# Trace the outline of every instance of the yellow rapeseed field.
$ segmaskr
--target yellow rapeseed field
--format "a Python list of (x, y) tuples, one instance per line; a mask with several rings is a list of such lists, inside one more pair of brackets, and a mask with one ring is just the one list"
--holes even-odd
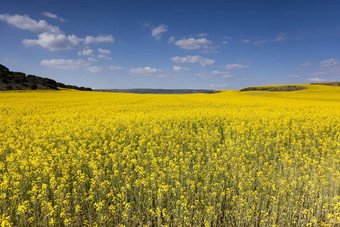
[(215, 94), (165, 95), (148, 95), (90, 92), (69, 90), (53, 91), (16, 91), (0, 92), (0, 223), (4, 226), (153, 226), (330, 226), (340, 225), (340, 87), (320, 85), (306, 85), (309, 89), (292, 92), (249, 92), (227, 91)]

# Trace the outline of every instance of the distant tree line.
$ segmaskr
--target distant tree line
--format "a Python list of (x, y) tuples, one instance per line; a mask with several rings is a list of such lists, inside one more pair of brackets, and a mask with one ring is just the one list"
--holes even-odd
[(306, 87), (300, 86), (278, 86), (274, 87), (250, 87), (244, 88), (238, 91), (241, 91), (239, 92), (246, 91), (280, 91), (294, 91), (307, 89)]
[(43, 90), (58, 90), (58, 87), (63, 88), (79, 90), (86, 91), (92, 91), (92, 88), (73, 86), (75, 85), (66, 85), (49, 78), (45, 78), (33, 75), (25, 75), (25, 73), (19, 72), (13, 72), (3, 65), (0, 64), (0, 90), (38, 90), (36, 89)]
[(330, 82), (325, 82), (313, 83), (310, 84), (314, 85), (325, 85), (336, 86), (340, 86), (340, 82), (334, 81)]

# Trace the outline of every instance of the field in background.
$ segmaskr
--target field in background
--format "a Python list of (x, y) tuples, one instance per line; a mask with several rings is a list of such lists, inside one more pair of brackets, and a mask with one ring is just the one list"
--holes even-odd
[(303, 85), (309, 89), (292, 92), (249, 92), (227, 91), (215, 94), (165, 95), (148, 95), (90, 92), (69, 90), (55, 91), (20, 91), (0, 92), (0, 222), (5, 226), (11, 224), (15, 226), (36, 225), (76, 226), (87, 225), (167, 225), (172, 226), (185, 225), (272, 226), (305, 225), (328, 226), (340, 223), (340, 87), (313, 85)]

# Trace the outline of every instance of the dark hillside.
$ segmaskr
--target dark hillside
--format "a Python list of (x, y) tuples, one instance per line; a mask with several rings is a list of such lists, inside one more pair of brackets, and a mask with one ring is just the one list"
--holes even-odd
[(62, 83), (57, 82), (53, 79), (45, 78), (33, 75), (27, 75), (21, 72), (15, 72), (11, 71), (5, 66), (0, 64), (0, 91), (13, 90), (58, 90), (58, 87), (63, 88), (73, 89), (87, 91), (91, 91), (91, 88), (80, 87), (72, 85), (66, 85)]

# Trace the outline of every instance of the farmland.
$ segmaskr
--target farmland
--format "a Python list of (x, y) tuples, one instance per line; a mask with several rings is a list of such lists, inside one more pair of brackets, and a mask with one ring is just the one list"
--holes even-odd
[(59, 91), (14, 91), (0, 92), (0, 221), (3, 225), (24, 226), (29, 225), (82, 226), (109, 225), (132, 226), (140, 225), (197, 226), (201, 225), (212, 226), (220, 225), (235, 226), (308, 226), (331, 226), (340, 223), (340, 87), (320, 85), (302, 85), (308, 89), (288, 92), (251, 91), (247, 92), (225, 91), (214, 94), (192, 94), (178, 95), (132, 94), (97, 92), (87, 92), (63, 89)]

